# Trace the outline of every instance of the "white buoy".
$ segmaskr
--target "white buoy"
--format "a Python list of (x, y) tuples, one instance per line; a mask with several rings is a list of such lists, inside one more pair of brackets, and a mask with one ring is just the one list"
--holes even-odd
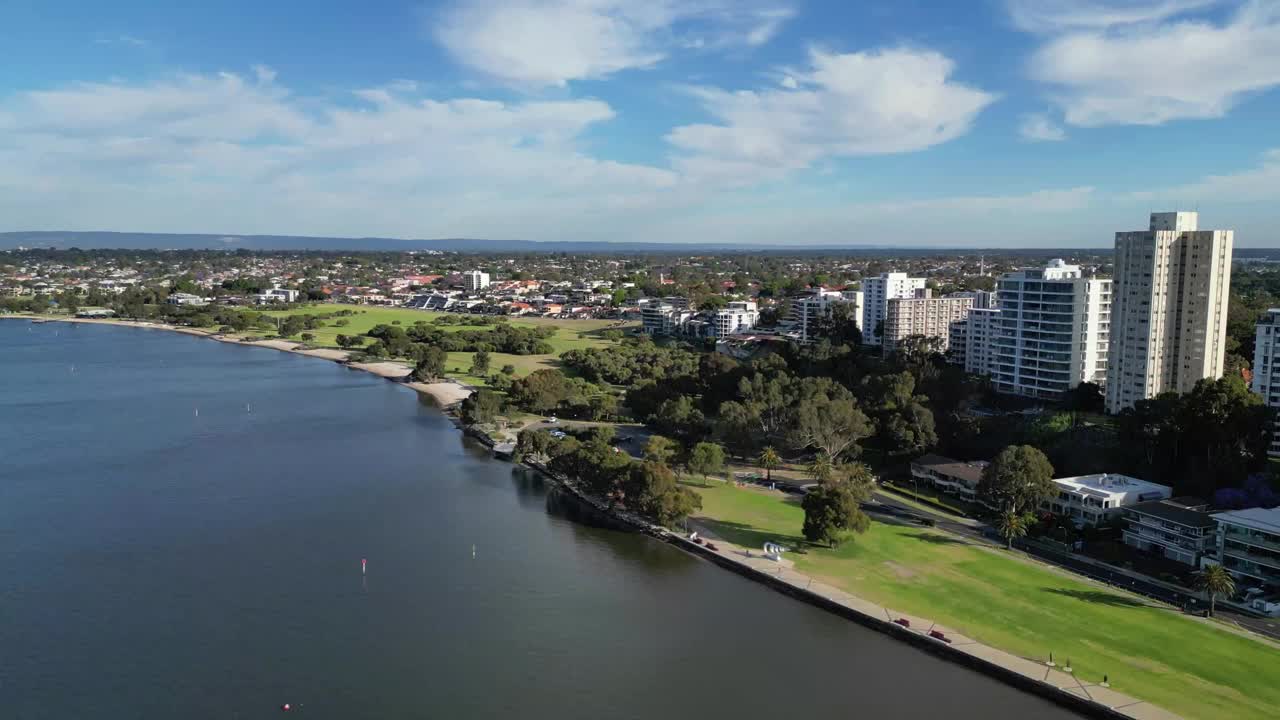
[(194, 416), (197, 417), (199, 416), (199, 412), (198, 407), (194, 409)]
[(367, 558), (362, 558), (361, 563), (362, 575), (367, 575)]
[(472, 552), (472, 556), (474, 560), (476, 557), (476, 547), (473, 543)]

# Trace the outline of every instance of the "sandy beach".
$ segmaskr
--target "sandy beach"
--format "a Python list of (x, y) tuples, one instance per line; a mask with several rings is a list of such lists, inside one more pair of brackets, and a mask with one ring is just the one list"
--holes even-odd
[(266, 340), (246, 341), (220, 334), (214, 331), (138, 321), (91, 318), (69, 318), (13, 314), (9, 315), (0, 315), (0, 319), (24, 320), (28, 321), (39, 320), (64, 323), (110, 325), (175, 332), (228, 343), (268, 348), (345, 364), (349, 367), (374, 374), (400, 383), (434, 399), (442, 409), (459, 403), (474, 392), (474, 388), (452, 381), (444, 381), (428, 383), (406, 381), (414, 368), (402, 362), (388, 361), (369, 363), (348, 362), (350, 353), (342, 350), (323, 348), (308, 348), (300, 343), (284, 340)]

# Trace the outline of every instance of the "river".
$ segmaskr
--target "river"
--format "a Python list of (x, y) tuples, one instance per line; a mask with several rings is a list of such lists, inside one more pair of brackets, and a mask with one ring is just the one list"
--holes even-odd
[(411, 390), (329, 362), (153, 330), (0, 320), (0, 716), (11, 719), (276, 718), (283, 703), (309, 718), (896, 718), (1075, 718), (1065, 710), (764, 588), (647, 537), (586, 526), (548, 508), (547, 488), (535, 474), (489, 458)]

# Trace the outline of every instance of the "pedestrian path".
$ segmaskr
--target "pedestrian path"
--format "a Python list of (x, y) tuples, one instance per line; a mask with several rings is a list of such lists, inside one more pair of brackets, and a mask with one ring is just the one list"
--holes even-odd
[[(758, 573), (776, 578), (790, 585), (884, 623), (890, 632), (909, 633), (930, 637), (930, 632), (937, 631), (944, 635), (953, 649), (1069, 694), (1105, 707), (1136, 720), (1179, 720), (1180, 716), (1097, 683), (1085, 682), (1063, 667), (1048, 664), (1047, 660), (1029, 659), (987, 646), (928, 619), (886, 608), (819, 581), (794, 569), (794, 563), (784, 557), (779, 562), (766, 557), (759, 551), (733, 544), (700, 527), (698, 535), (715, 540), (716, 550), (702, 548)], [(903, 626), (897, 620), (905, 620), (909, 625)]]

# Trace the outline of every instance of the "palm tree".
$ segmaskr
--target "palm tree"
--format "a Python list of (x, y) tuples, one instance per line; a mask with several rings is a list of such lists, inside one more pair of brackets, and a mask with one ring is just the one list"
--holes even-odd
[(758, 462), (759, 466), (766, 470), (766, 480), (771, 483), (771, 473), (772, 469), (779, 467), (781, 463), (781, 459), (779, 455), (772, 446), (767, 446), (761, 453), (758, 458)]
[(819, 482), (826, 482), (833, 476), (835, 467), (831, 457), (825, 452), (819, 452), (807, 468), (807, 472), (810, 477)]
[(1235, 593), (1235, 585), (1234, 578), (1222, 565), (1207, 565), (1201, 572), (1197, 574), (1196, 581), (1197, 588), (1208, 594), (1210, 599), (1210, 615), (1214, 615), (1216, 604), (1216, 596), (1221, 595), (1229, 597)]
[(1020, 513), (1012, 509), (1006, 509), (999, 517), (997, 521), (997, 529), (1002, 537), (1006, 538), (1006, 547), (1011, 551), (1013, 539), (1025, 536), (1030, 528), (1033, 518), (1030, 514)]

